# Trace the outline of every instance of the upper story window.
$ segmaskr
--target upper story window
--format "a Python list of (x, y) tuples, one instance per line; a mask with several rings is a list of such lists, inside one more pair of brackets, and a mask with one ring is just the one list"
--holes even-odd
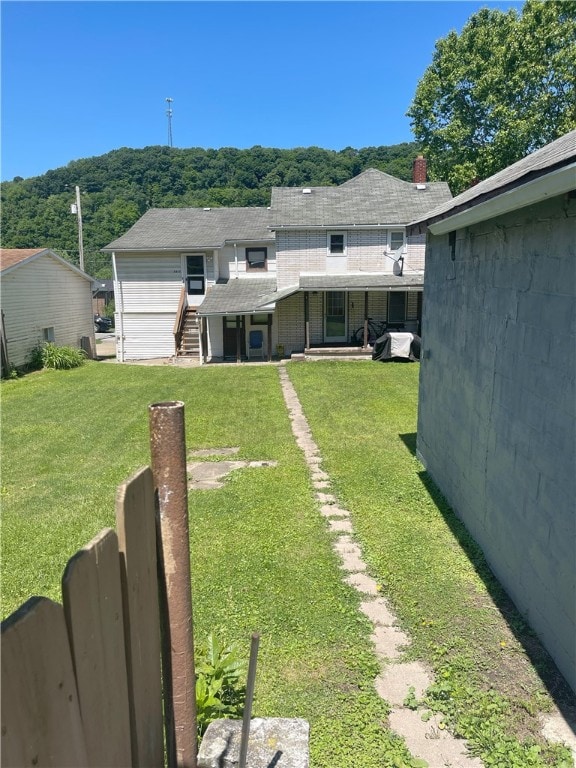
[(267, 248), (263, 247), (258, 248), (246, 248), (246, 264), (247, 270), (267, 270)]
[(328, 253), (331, 255), (346, 255), (347, 240), (345, 232), (329, 232), (327, 236), (328, 244)]
[(395, 252), (401, 251), (404, 245), (404, 232), (400, 230), (398, 231), (390, 231), (390, 251)]

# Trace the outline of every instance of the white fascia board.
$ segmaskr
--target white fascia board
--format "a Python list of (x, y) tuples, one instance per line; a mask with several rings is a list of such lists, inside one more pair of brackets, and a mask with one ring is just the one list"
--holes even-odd
[(566, 166), (513, 189), (498, 195), (484, 202), (428, 225), (430, 232), (435, 235), (442, 235), (528, 206), (546, 199), (566, 193), (576, 188), (576, 162)]

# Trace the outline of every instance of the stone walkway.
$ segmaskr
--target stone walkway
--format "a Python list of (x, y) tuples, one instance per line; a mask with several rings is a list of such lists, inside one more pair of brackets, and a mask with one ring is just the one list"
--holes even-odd
[(279, 371), (282, 388), (296, 441), (303, 452), (310, 471), (321, 513), (327, 519), (329, 530), (337, 535), (333, 546), (340, 557), (345, 580), (361, 594), (360, 609), (373, 624), (372, 639), (377, 657), (381, 665), (381, 671), (375, 681), (376, 692), (391, 706), (389, 722), (391, 728), (404, 739), (413, 756), (426, 760), (430, 768), (482, 768), (482, 761), (467, 754), (465, 741), (456, 738), (441, 727), (441, 718), (433, 716), (426, 722), (422, 721), (420, 713), (402, 705), (412, 686), (416, 697), (420, 698), (433, 681), (430, 671), (419, 662), (402, 663), (401, 659), (402, 649), (410, 644), (410, 639), (397, 625), (396, 617), (385, 599), (379, 595), (376, 582), (368, 575), (361, 549), (354, 540), (349, 511), (338, 506), (337, 500), (330, 492), (330, 477), (321, 468), (322, 460), (294, 389), (284, 366), (280, 366)]
[[(279, 366), (280, 381), (296, 441), (303, 452), (309, 468), (321, 514), (327, 519), (329, 530), (337, 535), (333, 545), (340, 558), (345, 581), (357, 590), (362, 598), (360, 609), (373, 624), (372, 639), (377, 657), (381, 665), (381, 671), (375, 680), (376, 691), (391, 707), (389, 722), (391, 729), (403, 737), (412, 755), (427, 761), (430, 768), (484, 768), (481, 759), (468, 755), (466, 742), (453, 736), (442, 727), (442, 718), (435, 715), (425, 722), (421, 719), (421, 713), (405, 707), (403, 703), (412, 686), (416, 698), (420, 698), (433, 681), (432, 673), (420, 662), (401, 662), (402, 651), (410, 644), (410, 639), (397, 625), (397, 619), (386, 600), (378, 594), (377, 583), (368, 575), (361, 549), (352, 537), (354, 533), (349, 511), (340, 507), (335, 496), (330, 493), (330, 477), (321, 467), (322, 459), (315, 443), (295, 390), (288, 376), (284, 363)], [(554, 712), (541, 716), (543, 736), (551, 741), (566, 744), (571, 750), (576, 766), (576, 722), (566, 717), (556, 708)]]

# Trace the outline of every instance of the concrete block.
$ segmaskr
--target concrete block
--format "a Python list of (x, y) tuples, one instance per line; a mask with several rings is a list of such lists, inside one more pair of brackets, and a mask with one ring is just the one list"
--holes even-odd
[[(251, 721), (247, 758), (247, 767), (256, 768), (309, 768), (309, 725), (307, 721), (299, 718), (256, 718)], [(238, 765), (242, 725), (242, 721), (222, 719), (211, 723), (205, 733), (198, 754), (198, 768), (234, 768)]]

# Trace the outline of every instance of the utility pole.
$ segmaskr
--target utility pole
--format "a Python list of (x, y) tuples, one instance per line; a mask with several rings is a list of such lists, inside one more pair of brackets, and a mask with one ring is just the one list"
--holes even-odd
[(165, 100), (168, 104), (168, 108), (166, 112), (168, 119), (168, 146), (171, 147), (173, 146), (172, 135), (172, 117), (173, 111), (171, 105), (173, 103), (173, 99), (168, 96)]
[(83, 241), (82, 218), (80, 192), (80, 187), (75, 185), (76, 203), (71, 205), (71, 212), (77, 215), (78, 225), (79, 256), (79, 265), (81, 270), (84, 271), (84, 260)]

